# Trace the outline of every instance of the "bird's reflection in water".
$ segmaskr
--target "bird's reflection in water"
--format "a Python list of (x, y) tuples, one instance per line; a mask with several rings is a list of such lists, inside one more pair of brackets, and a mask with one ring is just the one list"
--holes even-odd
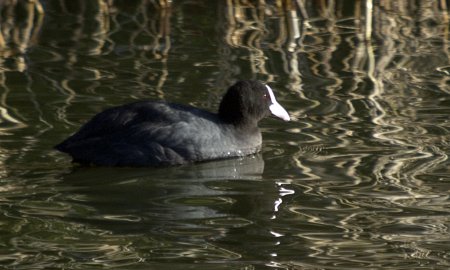
[(238, 159), (231, 159), (176, 167), (156, 168), (121, 168), (75, 167), (72, 172), (64, 176), (60, 184), (61, 192), (74, 211), (63, 217), (75, 222), (96, 227), (100, 229), (125, 234), (149, 231), (167, 235), (180, 234), (195, 234), (217, 235), (217, 226), (210, 224), (219, 223), (224, 220), (237, 226), (241, 223), (246, 223), (245, 218), (241, 218), (238, 209), (242, 208), (242, 204), (248, 204), (252, 199), (246, 197), (242, 190), (252, 190), (256, 186), (261, 187), (264, 164), (263, 157), (259, 154)]

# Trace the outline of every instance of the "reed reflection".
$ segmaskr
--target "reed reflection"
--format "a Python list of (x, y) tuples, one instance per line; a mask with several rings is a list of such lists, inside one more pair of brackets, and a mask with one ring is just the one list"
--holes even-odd
[[(369, 198), (375, 199), (377, 205), (392, 209), (392, 216), (383, 210), (347, 214), (337, 212), (336, 226), (348, 232), (348, 237), (352, 239), (351, 245), (364, 245), (368, 243), (365, 232), (375, 232), (376, 237), (392, 240), (397, 238), (400, 228), (406, 230), (402, 235), (405, 239), (417, 237), (407, 231), (423, 230), (420, 235), (424, 237), (435, 232), (427, 224), (444, 225), (446, 218), (442, 217), (412, 221), (401, 212), (404, 207), (412, 207), (424, 215), (428, 212), (422, 205), (434, 201), (432, 208), (445, 211), (444, 201), (448, 201), (448, 195), (440, 190), (433, 175), (448, 165), (448, 139), (445, 116), (448, 112), (442, 104), (448, 102), (448, 75), (436, 72), (449, 64), (448, 43), (448, 13), (446, 6), (432, 1), (424, 1), (415, 6), (403, 2), (397, 7), (384, 1), (366, 10), (374, 24), (359, 24), (360, 20), (349, 20), (336, 14), (335, 18), (323, 17), (328, 21), (335, 20), (336, 27), (328, 30), (334, 38), (319, 37), (323, 46), (327, 48), (324, 53), (313, 53), (313, 59), (326, 59), (313, 69), (314, 75), (331, 79), (323, 87), (326, 94), (316, 94), (317, 89), (304, 88), (305, 95), (318, 96), (318, 111), (325, 114), (316, 119), (316, 113), (310, 109), (308, 118), (315, 130), (303, 129), (307, 133), (311, 132), (323, 140), (325, 152), (317, 154), (312, 158), (301, 151), (294, 155), (296, 164), (304, 171), (313, 171), (322, 182), (306, 185), (325, 197), (336, 199), (335, 206), (331, 205), (326, 209), (367, 208), (372, 203)], [(328, 254), (326, 235), (321, 241), (315, 234), (315, 249)], [(345, 253), (347, 243), (343, 241), (333, 244), (335, 251), (328, 256), (338, 256)], [(318, 208), (311, 211), (313, 223), (326, 224), (326, 213), (317, 214)], [(425, 246), (419, 245), (411, 247), (413, 253), (421, 253)], [(355, 17), (363, 13), (360, 6), (355, 5)], [(309, 215), (309, 210), (298, 211), (298, 215)], [(344, 195), (338, 191), (350, 189), (350, 193)], [(344, 46), (350, 46), (353, 50), (345, 51)], [(337, 140), (327, 143), (331, 136)], [(376, 221), (369, 216), (375, 213)], [(313, 21), (312, 27), (317, 26), (317, 21)], [(327, 99), (330, 105), (327, 111)]]
[[(164, 97), (163, 87), (168, 75), (167, 60), (171, 45), (170, 32), (171, 4), (166, 1), (135, 1), (131, 3), (119, 1), (96, 1), (89, 3), (70, 1), (51, 2), (51, 9), (58, 11), (71, 17), (77, 22), (75, 29), (70, 22), (62, 27), (73, 42), (69, 44), (65, 41), (67, 37), (54, 43), (61, 49), (63, 59), (69, 59), (65, 64), (65, 79), (57, 83), (57, 87), (66, 97), (64, 103), (58, 110), (58, 114), (68, 125), (77, 125), (67, 118), (67, 110), (73, 110), (80, 106), (81, 97), (92, 96), (91, 104), (99, 101), (94, 95), (105, 89), (136, 97), (146, 98), (150, 96)], [(91, 64), (85, 55), (105, 55), (102, 59), (103, 65)], [(82, 89), (73, 87), (83, 85)], [(61, 31), (60, 27), (52, 30)], [(153, 94), (148, 89), (154, 89)], [(116, 57), (120, 59), (117, 63)], [(123, 92), (125, 88), (128, 92)]]
[(7, 104), (9, 93), (11, 91), (10, 86), (6, 83), (8, 71), (24, 71), (26, 68), (25, 54), (28, 48), (36, 44), (38, 40), (38, 33), (41, 29), (44, 14), (41, 2), (37, 1), (0, 1), (0, 12), (3, 16), (0, 16), (0, 97), (0, 120), (2, 124), (0, 132), (18, 128), (24, 127), (25, 123), (18, 117), (19, 111)]
[[(413, 5), (403, 0), (394, 6), (391, 1), (323, 2), (277, 2), (277, 9), (264, 2), (229, 2), (227, 4), (225, 39), (229, 46), (243, 49), (249, 54), (248, 63), (254, 76), (270, 80), (277, 77), (287, 81), (291, 90), (307, 104), (305, 111), (299, 110), (297, 116), (307, 112), (305, 127), (300, 130), (292, 129), (291, 145), (298, 145), (298, 150), (292, 149), (290, 155), (301, 179), (312, 181), (304, 186), (325, 197), (336, 199), (334, 208), (358, 208), (369, 207), (367, 196), (378, 199), (377, 204), (391, 207), (392, 202), (400, 209), (408, 202), (427, 201), (439, 196), (445, 202), (446, 195), (439, 190), (440, 185), (422, 179), (447, 165), (448, 142), (446, 112), (438, 113), (435, 108), (443, 108), (448, 101), (448, 75), (445, 70), (449, 63), (448, 42), (448, 9), (443, 1), (426, 1)], [(381, 229), (388, 225), (397, 228), (403, 224), (402, 218), (394, 218), (399, 210), (393, 210), (394, 214), (388, 218), (381, 218), (385, 213), (378, 215), (378, 220), (366, 228), (360, 225), (370, 212), (338, 214), (337, 226), (348, 233), (353, 245), (356, 238), (363, 245), (368, 243), (363, 231)], [(314, 249), (326, 251), (328, 235), (324, 235), (323, 241), (316, 241)], [(274, 73), (269, 60), (274, 56), (284, 65)], [(280, 190), (280, 198), (274, 201), (277, 209), (290, 204), (283, 199), (284, 193)], [(311, 222), (321, 224), (329, 223), (311, 212)], [(339, 252), (345, 253), (345, 246), (351, 243), (343, 241)], [(289, 180), (285, 185), (287, 189), (298, 184)], [(437, 218), (438, 224), (445, 225), (445, 218)], [(303, 141), (295, 141), (295, 134), (302, 136)], [(350, 193), (343, 195), (337, 192), (350, 189)], [(310, 215), (306, 209), (297, 214)], [(411, 227), (423, 227), (420, 222)], [(271, 41), (271, 35), (276, 35), (275, 42)], [(269, 18), (277, 23), (269, 23)], [(322, 210), (314, 207), (314, 212)], [(425, 229), (425, 234), (432, 233)]]
[[(421, 149), (421, 140), (411, 142), (411, 135), (418, 135), (415, 130), (408, 134), (404, 134), (413, 119), (400, 116), (404, 110), (415, 111), (409, 106), (410, 95), (420, 94), (421, 98), (427, 98), (423, 91), (417, 93), (412, 84), (404, 83), (403, 92), (396, 92), (403, 87), (395, 78), (406, 75), (411, 76), (414, 72), (405, 73), (407, 62), (411, 66), (411, 61), (415, 62), (411, 51), (416, 50), (425, 54), (429, 49), (442, 55), (439, 60), (433, 57), (428, 70), (436, 70), (448, 63), (448, 51), (445, 46), (448, 29), (447, 8), (441, 3), (426, 0), (418, 6), (408, 5), (403, 1), (398, 7), (384, 1), (373, 6), (368, 1), (362, 6), (360, 1), (354, 4), (354, 14), (348, 14), (350, 4), (338, 3), (318, 6), (314, 9), (310, 6), (306, 6), (301, 14), (319, 14), (318, 18), (306, 24), (315, 30), (302, 32), (303, 47), (311, 40), (315, 40), (323, 50), (309, 52), (304, 49), (299, 53), (306, 53), (311, 64), (310, 69), (313, 75), (324, 82), (324, 86), (318, 85), (303, 89), (304, 96), (315, 101), (315, 108), (308, 108), (309, 118), (314, 120), (317, 111), (326, 116), (320, 118), (320, 125), (329, 124), (322, 131), (313, 133), (312, 137), (317, 137), (326, 145), (329, 138), (337, 139), (338, 143), (328, 147), (345, 149), (351, 145), (365, 145), (373, 138), (380, 148), (389, 143), (400, 148), (413, 146), (415, 150), (408, 150), (400, 155), (411, 153)], [(445, 86), (448, 78), (438, 75), (438, 88), (442, 93), (446, 93)], [(439, 26), (433, 28), (433, 34), (427, 29), (430, 24)], [(361, 164), (361, 156), (350, 163)], [(405, 35), (405, 33), (423, 33), (418, 36)], [(354, 50), (346, 51), (344, 46), (350, 46)], [(386, 165), (374, 165), (378, 168), (386, 168)], [(317, 93), (317, 88), (324, 89), (323, 93)], [(414, 13), (418, 9), (420, 16), (416, 17)], [(387, 159), (396, 159), (394, 154)], [(367, 120), (371, 121), (374, 125), (368, 125)], [(419, 133), (425, 130), (419, 126)], [(388, 175), (398, 174), (400, 172), (392, 172)], [(372, 131), (366, 133), (362, 128)], [(430, 38), (435, 44), (429, 43)], [(393, 167), (399, 169), (402, 165)], [(413, 64), (416, 68), (421, 65)], [(431, 134), (425, 131), (426, 136)], [(438, 135), (438, 140), (443, 139)]]
[[(29, 48), (37, 43), (38, 35), (42, 25), (44, 14), (43, 8), (39, 0), (23, 1), (4, 0), (0, 2), (0, 12), (3, 16), (0, 16), (0, 70), (15, 70), (24, 71), (26, 68), (26, 63), (23, 55), (26, 51)], [(4, 63), (8, 58), (11, 63)]]

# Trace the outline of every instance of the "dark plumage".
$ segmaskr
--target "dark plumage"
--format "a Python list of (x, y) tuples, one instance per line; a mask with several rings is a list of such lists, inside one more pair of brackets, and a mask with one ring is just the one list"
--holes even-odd
[(158, 101), (140, 101), (108, 109), (96, 115), (73, 135), (59, 144), (55, 148), (72, 156), (74, 162), (107, 166), (149, 166), (172, 165), (225, 158), (243, 156), (255, 153), (260, 150), (262, 140), (260, 131), (257, 125), (260, 120), (272, 113), (288, 122), (289, 116), (285, 110), (277, 103), (270, 87), (264, 85), (256, 81), (239, 81), (228, 89), (222, 100), (217, 114), (189, 106)]

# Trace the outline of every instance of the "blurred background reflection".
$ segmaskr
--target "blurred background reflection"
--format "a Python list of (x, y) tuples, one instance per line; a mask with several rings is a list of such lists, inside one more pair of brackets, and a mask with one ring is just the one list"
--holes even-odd
[[(450, 119), (449, 1), (331, 0), (228, 0), (212, 1), (190, 0), (93, 0), (0, 0), (0, 216), (1, 232), (0, 265), (6, 269), (92, 268), (163, 269), (186, 269), (186, 264), (197, 269), (380, 269), (448, 269), (450, 205), (449, 137)], [(265, 138), (262, 154), (246, 158), (171, 168), (80, 168), (71, 164), (69, 158), (52, 150), (52, 146), (76, 130), (94, 114), (108, 107), (140, 99), (160, 99), (193, 105), (214, 111), (225, 89), (237, 79), (257, 79), (272, 85), (279, 101), (294, 118), (289, 124), (269, 119), (260, 124)]]

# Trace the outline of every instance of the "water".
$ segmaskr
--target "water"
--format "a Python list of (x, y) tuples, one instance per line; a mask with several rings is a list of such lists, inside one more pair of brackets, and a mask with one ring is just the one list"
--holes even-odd
[[(368, 1), (267, 1), (243, 2), (221, 1), (102, 1), (35, 1), (15, 3), (0, 2), (0, 81), (0, 264), (3, 269), (362, 269), (448, 269), (450, 265), (449, 207), (450, 181), (448, 154), (450, 150), (450, 74), (448, 1), (382, 1), (371, 8)], [(52, 150), (52, 146), (76, 130), (94, 114), (105, 108), (139, 99), (164, 99), (215, 110), (225, 88), (239, 78), (258, 79), (268, 82), (275, 90), (278, 100), (294, 116), (290, 123), (269, 119), (262, 121), (264, 144), (262, 154), (245, 158), (169, 168), (87, 168), (71, 165), (69, 157)]]

